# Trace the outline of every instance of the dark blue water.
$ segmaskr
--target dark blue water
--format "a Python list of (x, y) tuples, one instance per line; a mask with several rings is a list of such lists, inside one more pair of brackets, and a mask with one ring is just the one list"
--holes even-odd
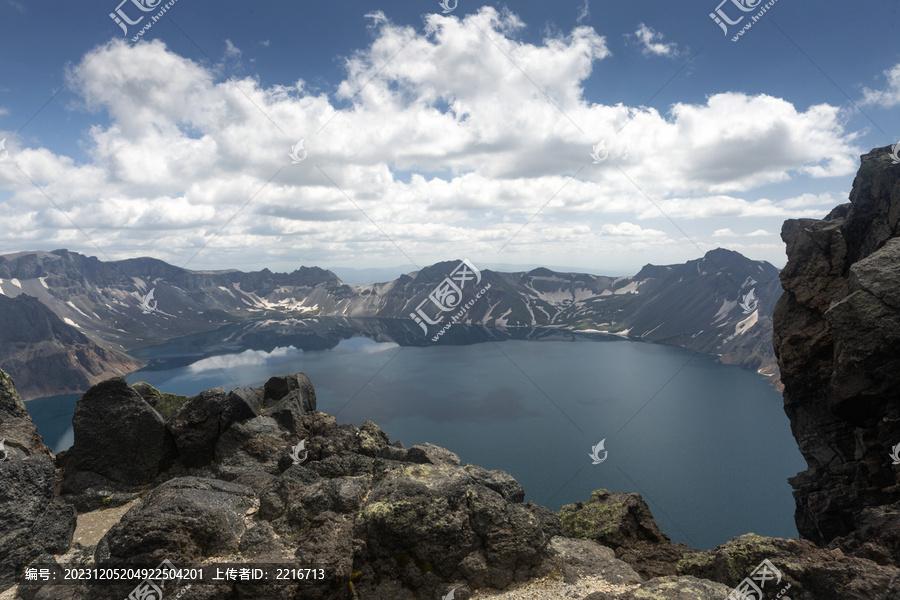
[[(788, 538), (797, 535), (793, 520), (794, 504), (786, 478), (805, 468), (782, 408), (782, 396), (758, 375), (679, 348), (628, 341), (595, 342), (509, 341), (458, 346), (409, 347), (352, 337), (329, 350), (303, 351), (292, 347), (246, 351), (204, 359), (189, 366), (130, 374), (129, 382), (146, 381), (164, 391), (192, 395), (211, 387), (259, 386), (273, 375), (304, 371), (316, 387), (319, 409), (357, 426), (369, 418), (407, 446), (427, 441), (452, 449), (463, 461), (509, 472), (524, 486), (527, 499), (557, 510), (564, 504), (587, 499), (593, 489), (641, 492), (663, 530), (673, 539), (705, 550), (747, 532)], [(71, 417), (76, 396), (31, 401), (26, 404), (46, 441), (57, 451), (71, 445)], [(609, 458), (594, 466), (588, 454), (602, 438)]]

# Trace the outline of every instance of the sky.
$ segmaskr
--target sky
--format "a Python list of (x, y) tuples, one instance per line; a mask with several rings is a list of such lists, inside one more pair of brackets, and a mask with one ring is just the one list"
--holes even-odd
[(190, 269), (290, 270), (310, 266), (380, 269), (467, 258), (475, 264), (549, 265), (602, 274), (636, 273), (644, 264), (680, 264), (721, 246), (780, 267), (786, 262), (780, 227), (787, 218), (820, 218), (847, 199), (862, 153), (900, 141), (900, 53), (897, 2), (717, 0), (611, 2), (598, 0), (501, 3), (445, 0), (317, 3), (291, 1), (93, 0), (87, 3), (0, 0), (0, 134), (6, 151), (0, 150), (0, 253), (65, 248), (109, 261), (148, 255)]

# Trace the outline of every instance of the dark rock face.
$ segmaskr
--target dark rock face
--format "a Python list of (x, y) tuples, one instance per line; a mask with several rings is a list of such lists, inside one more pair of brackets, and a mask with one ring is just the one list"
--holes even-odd
[(801, 536), (820, 545), (829, 544), (885, 563), (900, 564), (900, 488), (897, 469), (890, 456), (893, 447), (900, 442), (900, 239), (900, 168), (892, 164), (885, 147), (864, 155), (847, 205), (838, 206), (823, 220), (787, 220), (782, 231), (789, 259), (781, 277), (785, 292), (774, 310), (774, 341), (785, 389), (785, 409), (809, 469), (791, 479), (797, 504), (795, 519)]
[(171, 465), (176, 455), (174, 440), (158, 412), (121, 378), (114, 378), (94, 386), (78, 401), (73, 417), (74, 443), (67, 456), (67, 480), (63, 488), (73, 492), (71, 474), (80, 471), (95, 473), (112, 481), (128, 485), (140, 485), (149, 483)]
[(673, 543), (667, 535), (660, 530), (648, 507), (638, 493), (612, 493), (606, 490), (597, 490), (592, 493), (589, 501), (563, 506), (559, 512), (559, 517), (566, 535), (575, 538), (592, 539), (615, 550), (616, 557), (632, 566), (641, 576), (652, 578), (675, 574), (675, 566), (685, 554), (697, 551), (685, 545)]
[[(50, 455), (50, 449), (44, 445), (30, 417), (24, 404), (15, 387), (12, 377), (0, 369), (0, 439), (4, 440), (5, 451), (7, 459), (13, 460), (36, 454), (43, 454)], [(0, 460), (5, 455), (0, 451)]]
[(50, 506), (54, 498), (55, 470), (53, 463), (49, 456), (39, 454), (17, 460), (0, 462), (0, 481), (4, 482), (0, 490), (0, 580), (0, 587), (8, 587), (12, 584), (15, 571), (40, 555), (43, 551), (35, 542), (33, 530)]
[(678, 565), (679, 575), (691, 575), (720, 582), (732, 588), (748, 577), (763, 560), (768, 560), (783, 575), (780, 583), (773, 579), (766, 583), (764, 590), (770, 598), (779, 590), (791, 585), (786, 595), (795, 600), (893, 600), (896, 596), (887, 595), (890, 583), (900, 572), (897, 568), (879, 565), (869, 560), (845, 556), (840, 550), (822, 550), (807, 540), (770, 538), (749, 534), (735, 539), (713, 550), (688, 555)]
[(0, 593), (12, 586), (25, 566), (49, 554), (66, 552), (71, 545), (76, 523), (75, 508), (56, 499), (56, 470), (50, 451), (43, 443), (9, 376), (0, 369), (0, 439), (5, 439), (4, 452), (0, 454)]

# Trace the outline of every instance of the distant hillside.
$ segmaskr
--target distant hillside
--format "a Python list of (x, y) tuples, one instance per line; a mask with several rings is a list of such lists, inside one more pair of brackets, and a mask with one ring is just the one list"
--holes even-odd
[(0, 369), (12, 374), (18, 388), (26, 398), (82, 391), (104, 379), (125, 374), (139, 368), (138, 364), (126, 356), (106, 349), (91, 341), (74, 327), (65, 323), (37, 299), (23, 294), (14, 298), (0, 297)]
[[(354, 318), (371, 317), (411, 320), (418, 307), (435, 308), (428, 296), (461, 264), (458, 260), (438, 263), (388, 282), (362, 286), (344, 284), (333, 272), (315, 267), (302, 267), (291, 273), (224, 271), (189, 271), (152, 258), (107, 262), (64, 250), (49, 252), (24, 252), (0, 257), (0, 294), (7, 297), (32, 296), (97, 344), (122, 353), (154, 345), (179, 337), (215, 329), (227, 324), (258, 320), (326, 316)], [(459, 322), (498, 328), (545, 327), (576, 331), (603, 332), (633, 339), (676, 345), (719, 357), (722, 362), (747, 367), (777, 378), (771, 335), (771, 312), (781, 292), (777, 269), (767, 262), (752, 261), (735, 252), (719, 249), (686, 264), (666, 266), (647, 265), (634, 277), (608, 277), (577, 273), (561, 273), (542, 268), (511, 274), (482, 269), (478, 289), (488, 288)], [(474, 280), (462, 292), (464, 302), (475, 300)], [(432, 325), (423, 335), (423, 344), (435, 338), (438, 328)], [(20, 374), (9, 368), (18, 383)]]

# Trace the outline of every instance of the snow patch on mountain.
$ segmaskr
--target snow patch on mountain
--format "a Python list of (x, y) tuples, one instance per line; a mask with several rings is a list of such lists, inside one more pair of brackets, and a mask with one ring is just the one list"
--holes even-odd
[(633, 281), (625, 286), (619, 289), (615, 290), (614, 295), (622, 295), (630, 293), (638, 293), (638, 289), (643, 282)]
[(728, 317), (732, 310), (738, 303), (736, 300), (732, 301), (725, 299), (723, 303), (719, 310), (713, 318), (712, 323), (714, 324)]
[(66, 304), (67, 305), (74, 310), (86, 318), (90, 319), (91, 318), (71, 302), (73, 301), (67, 301)]
[(755, 310), (752, 314), (735, 325), (735, 332), (724, 340), (726, 344), (736, 337), (745, 333), (754, 325), (758, 322), (759, 311)]

